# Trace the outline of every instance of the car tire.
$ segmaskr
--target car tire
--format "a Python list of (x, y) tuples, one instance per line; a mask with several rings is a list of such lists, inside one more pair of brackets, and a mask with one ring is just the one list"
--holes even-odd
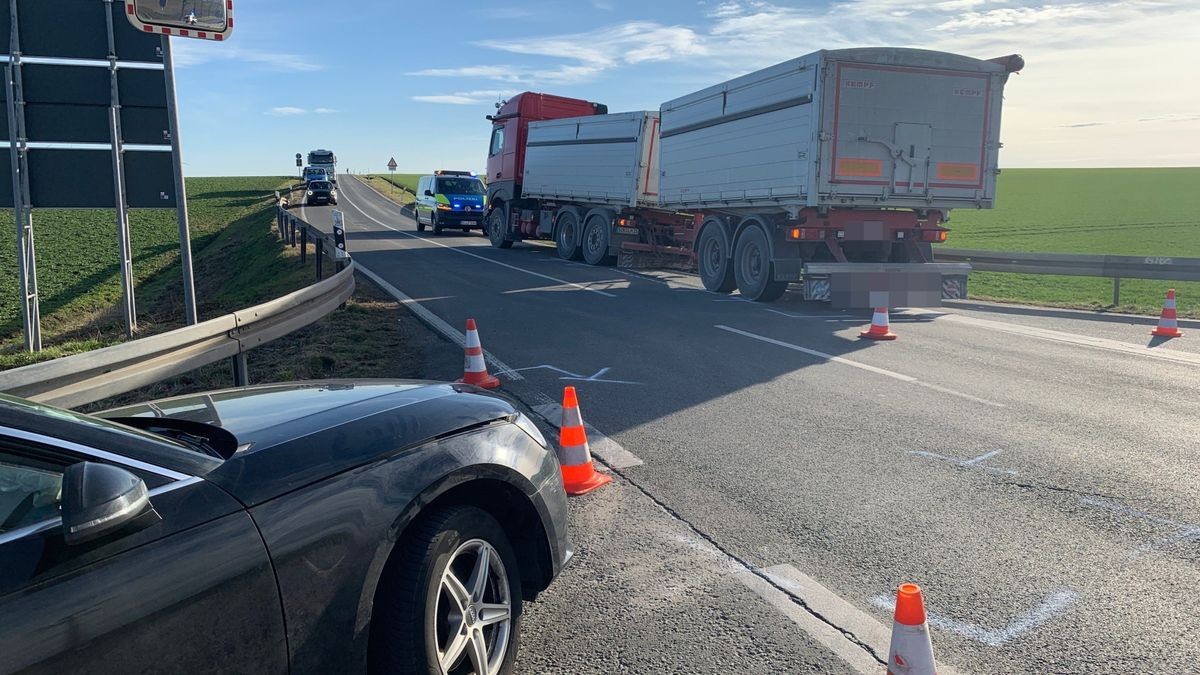
[(702, 231), (696, 248), (698, 272), (705, 288), (712, 292), (727, 294), (735, 288), (735, 280), (727, 243), (718, 225), (710, 225)]
[(588, 219), (583, 232), (583, 236), (581, 245), (583, 258), (590, 265), (606, 265), (613, 263), (613, 256), (609, 255), (611, 236), (610, 225), (602, 216), (594, 215)]
[[(454, 663), (474, 670), (472, 647), (480, 643), (492, 667), (499, 665), (498, 673), (510, 674), (517, 654), (521, 614), (520, 577), (516, 555), (501, 525), (489, 513), (471, 506), (448, 506), (422, 517), (412, 526), (387, 563), (376, 593), (369, 637), (370, 672), (376, 673), (425, 674), (455, 671)], [(473, 591), (471, 580), (484, 550), (488, 555), (484, 582)], [(451, 576), (461, 584), (459, 593), (469, 596), (468, 610), (459, 613), (460, 602), (451, 597)], [(465, 641), (457, 660), (443, 669), (439, 660), (452, 648)], [(508, 617), (480, 627), (483, 622), (503, 614), (506, 605)], [(454, 634), (467, 636), (452, 642)]]
[(442, 235), (443, 228), (437, 215), (436, 211), (431, 213), (431, 219), (432, 233), (436, 236)]
[(580, 224), (575, 213), (567, 210), (560, 215), (555, 233), (556, 250), (559, 257), (565, 260), (577, 260), (582, 258), (582, 234)]
[(514, 243), (506, 237), (505, 228), (505, 208), (495, 208), (490, 212), (486, 221), (485, 230), (493, 247), (501, 249), (510, 249)]
[(770, 259), (770, 248), (766, 233), (759, 225), (751, 225), (742, 231), (737, 240), (734, 256), (734, 275), (739, 291), (744, 298), (755, 301), (769, 302), (776, 300), (783, 295), (788, 285), (786, 281), (777, 281), (773, 279), (774, 267)]

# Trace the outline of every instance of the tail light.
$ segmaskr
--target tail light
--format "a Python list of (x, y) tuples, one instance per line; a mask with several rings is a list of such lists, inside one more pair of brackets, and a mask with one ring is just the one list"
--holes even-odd
[(947, 240), (947, 230), (943, 229), (928, 229), (921, 231), (921, 240), (925, 242), (942, 243)]

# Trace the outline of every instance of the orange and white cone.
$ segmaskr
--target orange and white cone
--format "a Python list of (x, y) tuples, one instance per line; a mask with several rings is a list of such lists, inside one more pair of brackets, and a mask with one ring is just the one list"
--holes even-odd
[(887, 675), (936, 675), (936, 669), (921, 590), (916, 584), (906, 583), (899, 586), (896, 601), (893, 628), (887, 666)]
[(492, 389), (500, 387), (500, 380), (488, 373), (476, 324), (473, 318), (469, 318), (466, 325), (467, 331), (466, 336), (465, 351), (464, 375), (458, 382), (477, 386), (487, 389)]
[(896, 339), (897, 335), (891, 332), (889, 324), (888, 307), (875, 307), (871, 325), (869, 329), (860, 333), (859, 337), (868, 339), (879, 340), (892, 340)]
[(1150, 334), (1159, 337), (1182, 337), (1183, 333), (1178, 328), (1176, 309), (1175, 290), (1169, 288), (1164, 304), (1157, 327)]
[(595, 471), (574, 386), (566, 386), (564, 391), (558, 455), (566, 493), (573, 496), (585, 494), (612, 481), (611, 476)]

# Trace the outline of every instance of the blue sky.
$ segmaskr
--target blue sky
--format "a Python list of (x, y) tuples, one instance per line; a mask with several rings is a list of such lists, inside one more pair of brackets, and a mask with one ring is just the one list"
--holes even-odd
[(1021, 52), (1028, 66), (1007, 85), (1003, 138), (1003, 166), (1198, 166), (1200, 156), (1200, 0), (1089, 0), (1081, 2), (1034, 0), (839, 0), (835, 2), (796, 2), (664, 0), (514, 0), (509, 3), (396, 1), (236, 0), (236, 30), (225, 44), (175, 38), (186, 174), (193, 176), (287, 174), (294, 168), (293, 154), (321, 146), (336, 150), (341, 168), (382, 172), (393, 155), (401, 172), (482, 168), (490, 125), (483, 119), (498, 98), (529, 89), (605, 102), (612, 111), (656, 108), (663, 101), (743, 73), (819, 49), (877, 45), (922, 47), (986, 58)]

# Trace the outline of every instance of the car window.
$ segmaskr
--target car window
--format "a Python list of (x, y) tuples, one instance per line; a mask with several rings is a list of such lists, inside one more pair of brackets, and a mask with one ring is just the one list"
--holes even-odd
[(0, 450), (0, 534), (59, 516), (62, 487), (63, 468), (56, 465)]
[(490, 155), (495, 155), (500, 153), (503, 151), (504, 141), (504, 126), (498, 126), (493, 129), (490, 152)]
[(449, 178), (439, 178), (437, 183), (438, 187), (436, 192), (446, 195), (468, 195), (485, 194), (481, 181), (474, 178), (470, 178), (448, 177)]

